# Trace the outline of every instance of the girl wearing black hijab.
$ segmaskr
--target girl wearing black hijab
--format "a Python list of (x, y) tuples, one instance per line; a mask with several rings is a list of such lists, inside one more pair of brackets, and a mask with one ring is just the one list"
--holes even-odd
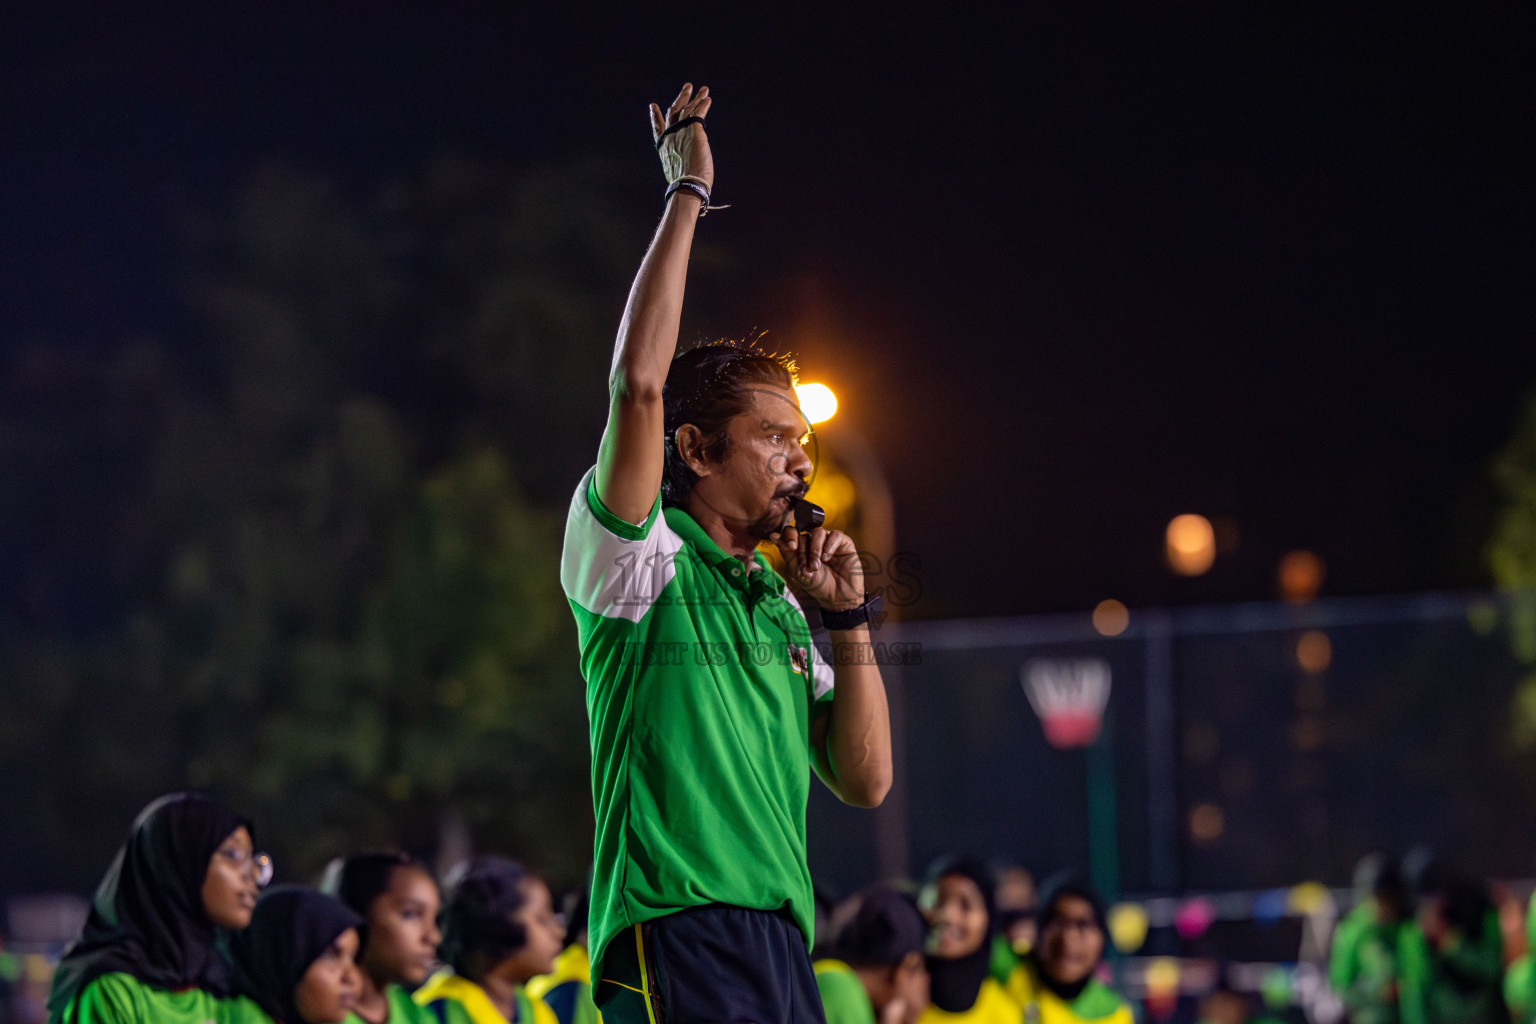
[[(276, 1024), (341, 1024), (355, 1005), (360, 985), (355, 961), (362, 919), (338, 900), (301, 886), (279, 886), (265, 894), (256, 907), (249, 927), (232, 941), (236, 988)], [(227, 1018), (254, 1023), (260, 1019), (247, 1011)]]
[(920, 905), (930, 926), (926, 961), (930, 978), (930, 1003), (917, 1024), (1020, 1024), (1021, 1008), (989, 973), (995, 917), (993, 878), (987, 866), (974, 858), (959, 856), (942, 859), (933, 866), (920, 896)]
[(212, 797), (178, 792), (157, 799), (142, 811), (97, 890), (89, 916), (78, 937), (67, 947), (55, 973), (48, 1002), (49, 1024), (121, 1024), (150, 1020), (172, 1024), (200, 1024), (221, 1017), (221, 1007), (230, 990), (226, 966), (218, 951), (219, 929), (239, 930), (249, 923), (260, 885), (270, 876), (270, 861), (254, 852), (252, 824)]
[(332, 863), (320, 888), (340, 900), (363, 919), (359, 957), (360, 992), (353, 1015), (365, 1024), (435, 1024), (436, 1018), (412, 999), (411, 992), (422, 985), (436, 964), (440, 936), (437, 920), (441, 900), (435, 878), (423, 863), (402, 853), (365, 853)]
[(1008, 988), (1010, 995), (1025, 1007), (1026, 1018), (1039, 1024), (1133, 1024), (1133, 1014), (1123, 999), (1095, 976), (1106, 950), (1107, 934), (1101, 897), (1083, 880), (1072, 875), (1059, 875), (1045, 883), (1041, 894), (1037, 944), (1023, 959), (1022, 969), (1012, 976)]

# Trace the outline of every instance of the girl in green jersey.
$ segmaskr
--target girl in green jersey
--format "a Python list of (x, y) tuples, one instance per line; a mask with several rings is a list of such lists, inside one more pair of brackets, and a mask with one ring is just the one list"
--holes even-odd
[(1415, 872), (1416, 915), (1397, 936), (1400, 989), (1399, 1011), (1402, 1024), (1507, 1024), (1511, 1019), (1502, 997), (1503, 949), (1498, 917), (1484, 882), (1443, 861), (1433, 860)]
[(179, 792), (159, 798), (142, 811), (97, 890), (88, 919), (75, 939), (66, 949), (55, 974), (48, 1002), (50, 1024), (123, 1024), (148, 1020), (173, 1024), (199, 1024), (224, 1017), (224, 999), (230, 992), (228, 973), (217, 948), (219, 929), (240, 930), (249, 923), (260, 883), (270, 875), (270, 862), (254, 852), (252, 824), (220, 802), (207, 796)]
[(1044, 884), (1039, 905), (1038, 942), (1023, 959), (1021, 967), (1010, 979), (1008, 993), (1023, 1007), (1025, 1020), (1031, 1024), (1134, 1024), (1130, 1006), (1097, 976), (1109, 943), (1101, 897), (1086, 881), (1071, 874), (1061, 874)]
[(424, 983), (435, 965), (440, 937), (437, 920), (441, 898), (434, 878), (425, 865), (403, 853), (368, 853), (333, 862), (321, 889), (339, 899), (363, 919), (359, 960), (361, 987), (353, 1019), (372, 1024), (407, 1024), (436, 1021), (428, 1011), (414, 1002), (409, 994)]

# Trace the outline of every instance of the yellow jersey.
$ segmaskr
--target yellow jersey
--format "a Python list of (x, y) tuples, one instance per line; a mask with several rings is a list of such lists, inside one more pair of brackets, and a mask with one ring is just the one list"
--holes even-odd
[(1089, 982), (1077, 998), (1069, 1002), (1051, 991), (1041, 983), (1033, 960), (1026, 960), (1009, 975), (1007, 993), (1023, 1009), (1025, 1024), (1135, 1024), (1131, 1008), (1118, 994), (1095, 978)]
[(931, 1004), (918, 1019), (918, 1024), (1019, 1024), (1023, 1020), (1020, 1005), (1011, 998), (994, 978), (988, 976), (983, 981), (975, 1001), (969, 1010), (957, 1013), (951, 1013)]

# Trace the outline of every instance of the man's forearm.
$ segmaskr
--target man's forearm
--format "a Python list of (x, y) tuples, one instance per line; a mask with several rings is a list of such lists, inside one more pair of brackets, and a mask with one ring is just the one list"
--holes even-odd
[(863, 807), (879, 806), (892, 784), (892, 753), (888, 703), (879, 667), (875, 661), (867, 625), (831, 633), (834, 673), (834, 694), (826, 741), (828, 784), (844, 802)]
[(629, 522), (641, 522), (652, 507), (663, 475), (664, 418), (662, 392), (677, 342), (689, 253), (701, 200), (681, 191), (672, 197), (631, 289), (618, 337), (610, 381), (610, 422), (600, 445), (596, 480), (599, 498), (609, 510)]
[(685, 176), (704, 191), (697, 195), (693, 187), (676, 191), (669, 199), (660, 224), (633, 283), (618, 334), (609, 380), (609, 421), (599, 448), (596, 481), (597, 497), (610, 512), (631, 523), (642, 523), (653, 507), (664, 475), (665, 421), (662, 394), (677, 343), (688, 261), (696, 222), (713, 180), (713, 162), (701, 123), (711, 104), (707, 89), (685, 84), (667, 111), (652, 103), (649, 108), (652, 136), (671, 185)]
[(618, 334), (611, 383), (625, 396), (659, 395), (676, 348), (685, 288), (687, 267), (701, 200), (691, 193), (679, 191), (672, 196), (632, 286)]

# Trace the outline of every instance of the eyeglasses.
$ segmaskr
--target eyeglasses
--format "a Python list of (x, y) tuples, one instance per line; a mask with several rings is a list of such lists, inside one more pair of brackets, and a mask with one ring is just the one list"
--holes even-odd
[(239, 848), (225, 849), (217, 849), (216, 854), (228, 860), (243, 872), (253, 877), (258, 887), (264, 887), (270, 883), (274, 875), (274, 866), (272, 858), (264, 852), (250, 854)]

